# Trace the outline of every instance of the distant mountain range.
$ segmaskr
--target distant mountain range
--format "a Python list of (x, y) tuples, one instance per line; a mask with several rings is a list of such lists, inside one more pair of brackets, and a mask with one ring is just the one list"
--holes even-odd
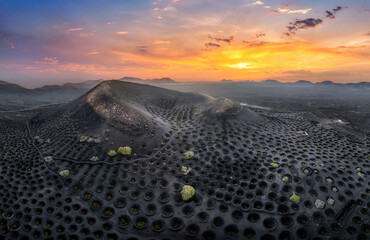
[[(99, 84), (105, 80), (99, 79), (101, 80), (90, 80), (77, 83), (68, 83), (61, 85), (45, 85), (45, 86), (33, 89), (29, 89), (16, 84), (0, 80), (0, 94), (25, 94), (44, 93), (63, 92), (67, 91), (72, 92), (84, 93), (91, 89)], [(370, 89), (370, 82), (348, 83), (335, 83), (331, 81), (326, 81), (315, 83), (309, 82), (311, 81), (301, 80), (294, 82), (280, 82), (276, 80), (270, 79), (265, 80), (260, 82), (252, 81), (236, 81), (224, 79), (219, 82), (230, 84), (254, 84), (252, 85), (271, 87), (276, 86), (280, 86), (315, 87), (334, 87), (357, 88)], [(170, 78), (166, 78), (144, 79), (132, 77), (124, 77), (118, 80), (120, 81), (136, 83), (152, 85), (163, 84), (175, 84), (179, 82), (177, 82)]]
[(18, 105), (22, 108), (25, 106), (29, 106), (49, 104), (55, 104), (64, 103), (72, 100), (82, 95), (103, 81), (104, 80), (91, 80), (78, 83), (68, 83), (61, 85), (47, 85), (39, 88), (31, 89), (26, 88), (19, 85), (3, 81), (0, 81), (0, 110), (5, 104), (6, 108), (17, 108)]
[(280, 82), (276, 80), (271, 79), (267, 79), (267, 80), (259, 82), (255, 82), (258, 84), (259, 83), (263, 85), (267, 85), (294, 86), (308, 86), (315, 87), (319, 86), (328, 87), (342, 87), (361, 88), (370, 88), (370, 82), (349, 83), (335, 83), (331, 81), (326, 81), (314, 83), (306, 80), (301, 80), (294, 82)]
[[(30, 89), (21, 86), (16, 84), (0, 80), (0, 93), (4, 93), (13, 94), (15, 93), (20, 94), (30, 94), (34, 92), (47, 92), (64, 91), (68, 90), (69, 91), (74, 91), (72, 90), (79, 91), (84, 90), (88, 91), (99, 84), (105, 80), (101, 79), (99, 80), (90, 80), (77, 83), (66, 83), (62, 85), (46, 85), (38, 88)], [(130, 77), (124, 77), (118, 80), (123, 81), (137, 83), (153, 85), (160, 84), (168, 84), (175, 83), (177, 82), (169, 78), (151, 79), (146, 79), (146, 80), (138, 78)]]
[[(56, 104), (68, 102), (81, 96), (101, 83), (105, 81), (101, 79), (99, 80), (90, 80), (77, 83), (68, 83), (61, 85), (47, 85), (37, 88), (31, 89), (12, 83), (0, 80), (0, 107), (5, 104), (7, 107), (16, 105), (22, 106), (29, 105)], [(151, 79), (144, 80), (139, 78), (125, 77), (118, 81), (125, 82), (132, 82), (142, 84), (150, 85), (173, 84), (177, 82), (169, 78)]]
[(10, 94), (15, 93), (27, 94), (31, 94), (35, 92), (51, 92), (55, 91), (76, 90), (85, 90), (87, 91), (104, 81), (105, 80), (90, 80), (78, 83), (68, 83), (61, 85), (46, 85), (42, 87), (31, 89), (26, 88), (19, 85), (3, 81), (0, 80), (0, 93), (6, 93)]
[(68, 83), (61, 85), (46, 85), (42, 87), (33, 89), (33, 90), (38, 91), (51, 91), (70, 90), (80, 90), (84, 89), (89, 90), (104, 81), (104, 80), (100, 79), (102, 80), (90, 80), (78, 83)]
[(307, 86), (316, 87), (320, 86), (327, 87), (325, 86), (337, 87), (341, 87), (360, 88), (370, 88), (370, 82), (348, 83), (335, 83), (331, 81), (326, 81), (314, 83), (306, 80), (301, 80), (294, 82), (281, 82), (277, 80), (269, 79), (262, 81), (235, 81), (227, 79), (223, 79), (218, 82), (223, 83), (229, 83), (227, 84), (243, 83), (250, 84), (264, 86), (299, 86), (303, 87)]
[[(80, 90), (89, 90), (96, 86), (105, 80), (101, 79), (99, 80), (90, 80), (77, 83), (66, 83), (62, 85), (46, 85), (38, 88), (30, 89), (23, 87), (19, 85), (0, 80), (0, 93), (7, 93), (11, 94), (14, 93), (18, 93), (29, 94), (33, 92), (51, 92), (56, 91), (75, 90), (79, 91)], [(161, 84), (175, 83), (177, 82), (169, 78), (151, 79), (146, 79), (146, 80), (138, 78), (130, 77), (124, 77), (118, 80), (122, 81), (152, 85)]]

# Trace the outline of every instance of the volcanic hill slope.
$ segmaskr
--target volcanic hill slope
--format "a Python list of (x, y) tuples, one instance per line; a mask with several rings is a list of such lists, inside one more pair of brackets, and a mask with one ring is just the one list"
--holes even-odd
[[(144, 157), (150, 155), (159, 148), (162, 143), (176, 132), (180, 131), (179, 126), (183, 128), (190, 127), (194, 122), (205, 121), (210, 121), (214, 118), (222, 118), (226, 120), (241, 109), (231, 101), (224, 98), (216, 99), (204, 95), (189, 93), (181, 93), (152, 86), (133, 83), (116, 81), (106, 81), (94, 88), (86, 94), (72, 102), (50, 111), (40, 114), (30, 121), (37, 130), (35, 134), (45, 139), (60, 137), (68, 133), (62, 130), (73, 128), (78, 137), (69, 135), (64, 136), (63, 142), (67, 141), (72, 144), (82, 136), (90, 138), (91, 142), (97, 143), (99, 151), (95, 153), (102, 158), (109, 158), (106, 153), (111, 149), (116, 149), (121, 146), (131, 146), (134, 157)], [(49, 154), (53, 154), (50, 149), (58, 149), (58, 140), (55, 146), (44, 150)], [(67, 157), (82, 153), (70, 152)], [(57, 152), (56, 156), (61, 156), (61, 152)], [(61, 131), (54, 131), (56, 127)], [(60, 147), (58, 151), (65, 151)], [(213, 103), (218, 100), (217, 106)], [(245, 108), (245, 112), (251, 112)], [(223, 105), (225, 101), (229, 103)]]
[[(30, 119), (21, 120), (8, 114), (6, 119), (1, 117), (0, 140), (0, 239), (239, 239), (365, 239), (370, 230), (369, 219), (369, 135), (362, 141), (354, 141), (332, 128), (324, 128), (313, 117), (307, 118), (305, 113), (279, 113), (261, 109), (252, 111), (226, 98), (214, 98), (200, 94), (184, 93), (146, 85), (116, 81), (105, 81), (74, 101), (46, 111), (39, 111)], [(185, 184), (195, 188), (195, 195), (188, 201), (183, 200), (180, 192)], [(111, 150), (117, 151), (121, 147), (131, 147), (131, 154), (111, 154)]]

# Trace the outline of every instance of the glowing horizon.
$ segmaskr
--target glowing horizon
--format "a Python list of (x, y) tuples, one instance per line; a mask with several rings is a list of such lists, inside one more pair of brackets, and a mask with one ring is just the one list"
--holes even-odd
[(154, 78), (169, 77), (179, 81), (217, 81), (224, 79), (258, 81), (268, 79), (275, 79), (281, 81), (291, 81), (306, 80), (314, 82), (329, 80), (335, 82), (352, 82), (369, 81), (370, 71), (370, 30), (365, 23), (370, 22), (370, 2), (365, 0), (316, 2), (297, 0), (290, 1), (208, 0), (198, 1), (194, 0), (122, 1), (117, 0), (80, 2), (59, 0), (34, 2), (15, 0), (2, 0), (0, 4), (0, 79), (28, 86), (38, 86), (46, 84), (59, 84), (65, 82), (78, 82), (91, 79), (118, 79), (125, 76), (144, 78)]

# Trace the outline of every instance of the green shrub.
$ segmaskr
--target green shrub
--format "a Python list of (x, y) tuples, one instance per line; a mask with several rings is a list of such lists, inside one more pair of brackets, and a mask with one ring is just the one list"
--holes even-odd
[(123, 147), (119, 147), (118, 149), (118, 153), (121, 153), (123, 155), (131, 155), (132, 149), (131, 147), (127, 146)]
[(59, 172), (59, 174), (60, 176), (65, 177), (69, 176), (70, 173), (69, 170), (65, 169), (67, 170), (63, 170)]
[(114, 150), (110, 150), (108, 153), (108, 155), (112, 157), (112, 156), (116, 156), (117, 154), (118, 153)]
[(183, 200), (186, 201), (190, 200), (195, 194), (195, 190), (192, 186), (188, 185), (187, 185), (183, 186), (183, 187), (181, 191), (181, 195)]
[(316, 207), (316, 208), (321, 209), (325, 207), (325, 202), (319, 199), (316, 199), (315, 203), (314, 203)]
[(188, 167), (184, 166), (182, 166), (181, 169), (182, 172), (185, 173), (188, 171)]
[(289, 199), (291, 201), (295, 203), (299, 203), (301, 199), (301, 197), (300, 196), (295, 194), (295, 192), (293, 192), (293, 193)]
[(181, 172), (186, 175), (191, 171), (191, 168), (190, 167), (182, 166), (181, 168)]
[(279, 167), (279, 164), (277, 163), (270, 163), (271, 166), (275, 168)]
[(185, 159), (189, 159), (193, 157), (194, 157), (194, 152), (190, 151), (188, 151), (184, 153), (184, 157)]

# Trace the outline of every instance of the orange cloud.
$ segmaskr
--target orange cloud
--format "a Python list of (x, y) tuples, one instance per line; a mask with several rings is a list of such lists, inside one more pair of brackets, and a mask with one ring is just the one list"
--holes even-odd
[(87, 52), (91, 55), (96, 55), (101, 53), (95, 50), (91, 50), (93, 51)]
[(70, 29), (66, 30), (68, 31), (81, 31), (85, 29), (83, 28), (72, 28)]
[(171, 41), (160, 40), (156, 40), (154, 41), (148, 41), (151, 43), (156, 45), (165, 44), (169, 44), (170, 42)]

